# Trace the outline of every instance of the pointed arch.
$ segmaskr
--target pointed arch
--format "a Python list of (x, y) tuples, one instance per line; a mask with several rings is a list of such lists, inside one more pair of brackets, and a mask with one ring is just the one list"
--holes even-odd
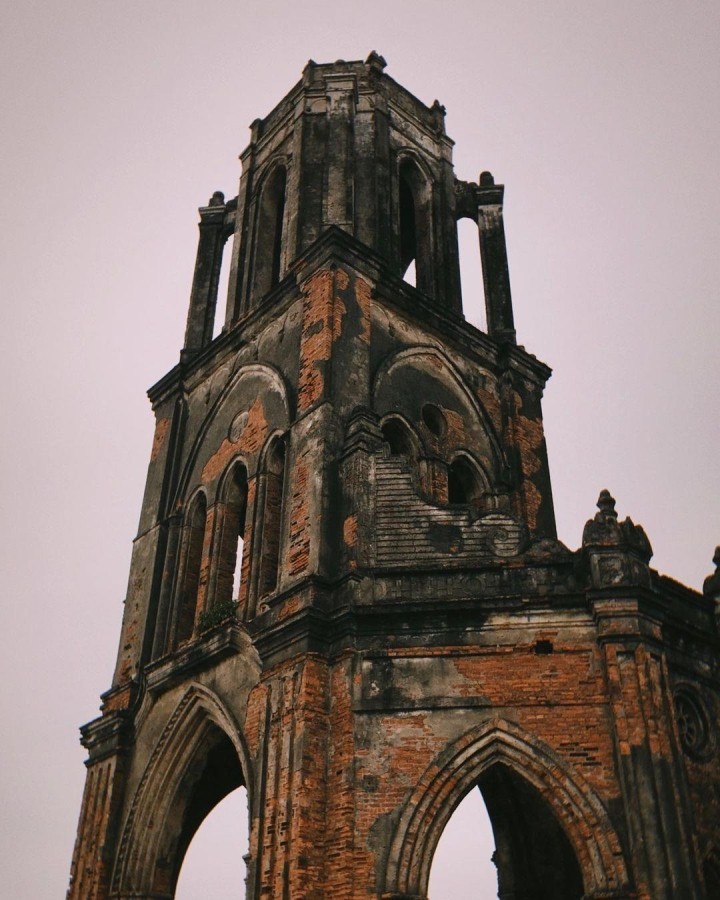
[(237, 723), (217, 695), (205, 687), (195, 683), (189, 686), (167, 723), (154, 749), (136, 792), (124, 825), (113, 880), (113, 893), (122, 896), (172, 897), (184, 854), (194, 833), (204, 817), (216, 803), (237, 786), (244, 784), (248, 791), (249, 808), (252, 789), (252, 772), (249, 754)]
[(213, 553), (216, 557), (216, 574), (214, 604), (219, 607), (228, 607), (238, 599), (246, 526), (248, 502), (248, 475), (247, 466), (243, 458), (237, 457), (230, 463), (221, 479), (215, 511), (216, 538)]
[(261, 549), (259, 561), (258, 586), (258, 595), (260, 599), (272, 593), (278, 585), (281, 551), (283, 511), (282, 506), (284, 491), (286, 456), (286, 438), (282, 433), (276, 433), (268, 439), (261, 455), (258, 505), (261, 511), (259, 543)]
[(486, 435), (495, 460), (498, 464), (502, 457), (501, 446), (496, 431), (488, 414), (464, 380), (462, 374), (443, 351), (433, 345), (416, 345), (391, 354), (378, 367), (373, 380), (372, 388), (373, 408), (382, 416), (386, 411), (378, 407), (386, 382), (393, 377), (395, 371), (405, 365), (428, 369), (436, 378), (439, 374), (453, 390), (458, 397), (474, 414)]
[(380, 427), (383, 439), (389, 450), (389, 456), (404, 456), (411, 462), (416, 464), (422, 450), (422, 444), (417, 434), (406, 418), (398, 413), (391, 412), (381, 420)]
[[(248, 406), (248, 400), (262, 396), (267, 399), (265, 410), (269, 425), (276, 429), (287, 429), (294, 411), (291, 403), (290, 396), (283, 374), (275, 367), (262, 363), (252, 363), (244, 365), (240, 364), (229, 376), (226, 383), (210, 405), (201, 425), (196, 430), (196, 436), (188, 453), (178, 485), (177, 497), (182, 498), (196, 480), (200, 480), (203, 457), (217, 449), (217, 438), (213, 439), (213, 431), (221, 420), (224, 434), (235, 416)], [(248, 456), (245, 460), (249, 478), (256, 473), (257, 457)], [(215, 485), (208, 485), (208, 492), (212, 495)], [(209, 503), (214, 499), (210, 496)]]
[(470, 454), (462, 452), (455, 455), (448, 467), (448, 503), (453, 504), (471, 505), (481, 509), (483, 503), (483, 498), (490, 486), (489, 481), (486, 474)]
[(586, 894), (603, 891), (618, 891), (626, 888), (628, 879), (619, 839), (600, 800), (578, 772), (574, 771), (547, 745), (526, 733), (517, 724), (498, 718), (476, 727), (451, 744), (431, 763), (402, 807), (387, 858), (385, 874), (385, 892), (425, 897), (433, 854), (443, 830), (458, 804), (491, 767), (501, 765), (532, 787), (549, 808), (566, 836), (577, 859)]

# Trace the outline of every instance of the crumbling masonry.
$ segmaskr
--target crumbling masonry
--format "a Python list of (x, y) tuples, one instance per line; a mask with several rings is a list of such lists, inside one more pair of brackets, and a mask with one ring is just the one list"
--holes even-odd
[[(198, 825), (217, 802), (240, 784), (247, 786), (251, 825), (247, 872), (248, 898), (425, 898), (433, 852), (448, 819), (466, 792), (480, 788), (493, 823), (501, 898), (519, 900), (720, 898), (719, 637), (720, 574), (709, 577), (702, 595), (650, 569), (651, 547), (641, 527), (618, 518), (613, 498), (604, 490), (577, 552), (558, 542), (540, 407), (549, 368), (516, 344), (503, 227), (503, 189), (485, 172), (475, 184), (455, 179), (441, 105), (426, 106), (384, 73), (384, 60), (373, 52), (366, 62), (308, 63), (301, 80), (265, 119), (254, 121), (236, 199), (216, 193), (200, 212), (200, 239), (185, 340), (179, 364), (149, 391), (157, 424), (131, 569), (116, 671), (98, 718), (82, 728), (88, 769), (68, 898), (172, 898), (183, 855)], [(456, 224), (464, 216), (478, 223), (487, 315), (487, 334), (463, 321)], [(223, 250), (232, 257), (224, 328), (212, 334)], [(402, 278), (414, 264), (416, 288)]]

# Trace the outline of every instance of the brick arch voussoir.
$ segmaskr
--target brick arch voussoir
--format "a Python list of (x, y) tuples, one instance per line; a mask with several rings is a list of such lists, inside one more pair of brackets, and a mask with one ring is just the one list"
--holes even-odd
[(150, 895), (154, 875), (165, 832), (168, 813), (177, 795), (179, 786), (201, 743), (211, 728), (217, 727), (229, 738), (237, 752), (249, 799), (252, 791), (252, 772), (249, 753), (239, 726), (217, 695), (203, 686), (192, 683), (188, 688), (169, 719), (151, 755), (129, 809), (124, 825), (114, 872), (111, 897), (121, 898)]
[(586, 895), (618, 896), (627, 889), (628, 879), (620, 842), (601, 801), (579, 773), (573, 770), (549, 747), (506, 719), (494, 719), (465, 733), (433, 760), (402, 807), (387, 859), (385, 889), (386, 896), (426, 896), (431, 864), (438, 841), (449, 819), (461, 801), (492, 765), (502, 764), (532, 785), (551, 808), (564, 830), (576, 854), (582, 875)]

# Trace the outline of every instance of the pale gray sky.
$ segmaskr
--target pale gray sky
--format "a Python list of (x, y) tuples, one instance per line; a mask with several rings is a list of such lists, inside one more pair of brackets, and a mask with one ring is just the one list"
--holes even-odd
[[(265, 114), (296, 81), (306, 61), (363, 58), (374, 48), (388, 59), (388, 73), (429, 104), (437, 97), (447, 107), (458, 177), (474, 180), (486, 168), (506, 185), (506, 223), (518, 340), (556, 370), (545, 394), (545, 418), (560, 538), (575, 549), (601, 487), (613, 491), (620, 511), (644, 525), (655, 549), (656, 568), (699, 588), (720, 537), (718, 298), (720, 282), (720, 54), (720, 6), (715, 2), (616, 1), (558, 2), (379, 0), (289, 3), (236, 0), (26, 0), (5, 6), (0, 24), (3, 145), (0, 174), (5, 219), (2, 245), (2, 513), (2, 723), (0, 879), (4, 896), (41, 900), (60, 897), (65, 890), (84, 776), (76, 726), (96, 716), (99, 694), (110, 686), (130, 555), (151, 441), (152, 416), (143, 392), (176, 362), (182, 340), (196, 245), (196, 210), (218, 188), (234, 196), (250, 121)], [(478, 283), (465, 291), (479, 300)]]

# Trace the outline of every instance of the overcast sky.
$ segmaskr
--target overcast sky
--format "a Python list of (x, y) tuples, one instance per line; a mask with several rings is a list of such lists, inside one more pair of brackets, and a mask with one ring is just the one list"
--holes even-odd
[[(575, 549), (602, 487), (614, 492), (619, 512), (644, 525), (654, 547), (656, 568), (700, 589), (720, 537), (718, 294), (720, 282), (720, 53), (720, 5), (715, 2), (434, 2), (254, 2), (222, 0), (27, 0), (5, 5), (0, 29), (3, 148), (0, 161), (4, 220), (2, 243), (2, 518), (2, 723), (0, 884), (5, 897), (56, 900), (65, 891), (84, 777), (77, 727), (97, 715), (98, 695), (110, 686), (130, 558), (154, 424), (144, 391), (178, 361), (197, 241), (197, 210), (217, 188), (234, 197), (250, 121), (265, 115), (297, 80), (307, 60), (364, 59), (373, 48), (387, 57), (389, 74), (429, 104), (437, 97), (445, 106), (458, 177), (473, 180), (487, 168), (506, 186), (505, 218), (518, 340), (555, 369), (543, 403), (560, 539)], [(480, 287), (469, 275), (465, 280), (467, 316), (477, 322)], [(464, 269), (478, 274), (472, 247)]]

